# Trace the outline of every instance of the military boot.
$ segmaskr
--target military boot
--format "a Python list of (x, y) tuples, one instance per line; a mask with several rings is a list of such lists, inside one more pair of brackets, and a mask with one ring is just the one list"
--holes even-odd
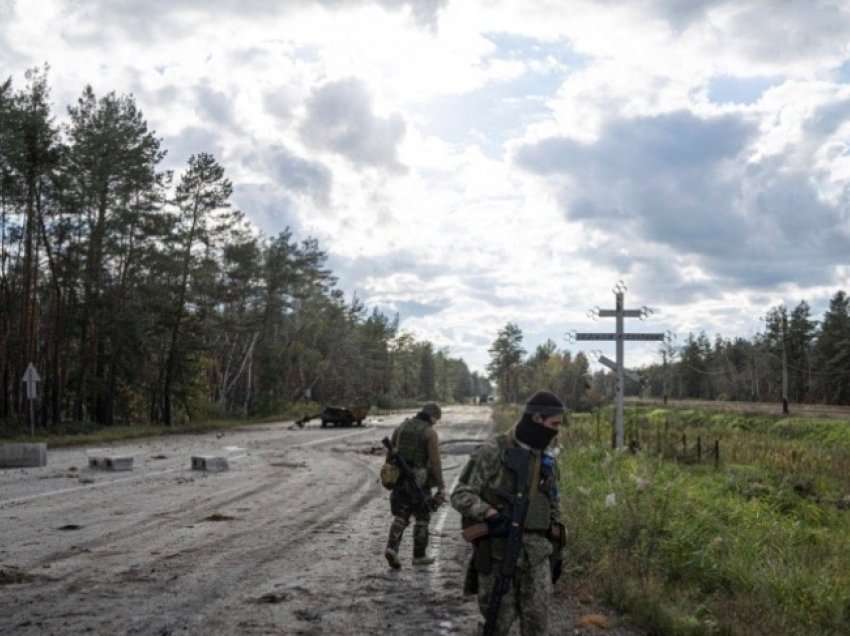
[(394, 569), (401, 569), (401, 562), (398, 556), (397, 550), (390, 546), (387, 546), (384, 555), (390, 567)]
[(412, 565), (430, 565), (435, 559), (426, 555), (427, 548), (429, 540), (429, 532), (427, 523), (418, 522), (414, 525), (413, 532), (413, 540), (414, 544)]
[(398, 556), (399, 547), (407, 524), (405, 520), (398, 517), (396, 517), (391, 525), (384, 555), (390, 567), (398, 570), (401, 566), (401, 562)]

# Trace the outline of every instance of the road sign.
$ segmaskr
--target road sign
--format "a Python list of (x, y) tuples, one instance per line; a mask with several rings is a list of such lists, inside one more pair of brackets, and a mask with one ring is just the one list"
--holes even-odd
[(618, 336), (614, 333), (575, 333), (575, 340), (595, 341), (608, 340), (616, 340)]
[(637, 341), (661, 341), (665, 340), (665, 334), (661, 333), (624, 333), (622, 336), (624, 340)]
[(27, 397), (29, 404), (29, 414), (30, 420), (31, 436), (34, 436), (34, 429), (35, 417), (34, 402), (37, 398), (38, 392), (37, 386), (41, 379), (33, 364), (30, 362), (21, 381), (26, 385)]
[(30, 363), (27, 368), (23, 377), (22, 382), (26, 385), (27, 395), (27, 399), (32, 400), (37, 399), (37, 386), (41, 379), (38, 373), (32, 363)]
[[(643, 310), (631, 310), (624, 309), (622, 312), (623, 317), (639, 318), (643, 316)], [(598, 312), (598, 317), (617, 317), (617, 310), (605, 309), (599, 309)]]

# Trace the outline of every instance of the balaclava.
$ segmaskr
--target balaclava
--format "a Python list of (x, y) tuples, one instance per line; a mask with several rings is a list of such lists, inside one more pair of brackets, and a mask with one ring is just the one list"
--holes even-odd
[(537, 391), (527, 402), (522, 417), (516, 427), (515, 432), (517, 440), (537, 450), (543, 450), (551, 441), (558, 431), (547, 428), (532, 419), (535, 414), (539, 414), (544, 418), (554, 415), (561, 415), (566, 411), (565, 406), (556, 395), (548, 391)]

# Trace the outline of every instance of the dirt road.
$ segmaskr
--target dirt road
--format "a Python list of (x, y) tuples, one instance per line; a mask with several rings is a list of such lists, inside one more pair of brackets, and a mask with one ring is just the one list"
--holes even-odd
[[(288, 430), (287, 423), (258, 426), (223, 435), (172, 437), (110, 448), (116, 454), (133, 454), (136, 467), (130, 474), (89, 470), (85, 449), (50, 451), (46, 468), (0, 471), (0, 634), (294, 634), (469, 633), (476, 620), (475, 606), (459, 594), (466, 548), (459, 539), (459, 519), (449, 506), (442, 507), (432, 522), (433, 549), (439, 558), (431, 568), (413, 569), (409, 564), (412, 549), (410, 535), (403, 544), (405, 566), (400, 572), (389, 571), (382, 555), (390, 520), (386, 495), (377, 478), (382, 456), (370, 453), (402, 418), (402, 414), (371, 421), (366, 428)], [(439, 429), (443, 442), (445, 477), (451, 485), (473, 445), (451, 441), (487, 436), (489, 425), (487, 408), (448, 408)], [(211, 453), (230, 455), (231, 470), (209, 475), (188, 469), (191, 454)]]
[[(379, 442), (405, 417), (401, 414), (368, 421), (367, 428), (293, 430), (289, 423), (261, 425), (219, 435), (175, 436), (110, 448), (113, 454), (134, 456), (134, 471), (110, 473), (88, 469), (86, 449), (50, 450), (47, 468), (0, 470), (0, 634), (136, 634), (162, 636), (176, 634), (472, 634), (479, 619), (475, 601), (461, 594), (463, 571), (471, 550), (460, 538), (460, 516), (445, 505), (431, 519), (431, 550), (438, 560), (429, 568), (411, 568), (412, 545), (410, 528), (402, 545), (404, 568), (390, 571), (382, 555), (391, 518), (386, 494), (377, 478), (383, 459)], [(446, 408), (439, 429), (446, 483), (452, 487), (469, 453), (490, 433), (489, 407)], [(564, 584), (559, 586), (552, 609), (552, 634), (592, 633), (574, 628), (576, 617), (590, 607), (578, 607)], [(189, 469), (191, 455), (226, 454), (232, 467), (227, 472), (207, 474)], [(606, 632), (611, 636), (638, 634), (616, 626)]]

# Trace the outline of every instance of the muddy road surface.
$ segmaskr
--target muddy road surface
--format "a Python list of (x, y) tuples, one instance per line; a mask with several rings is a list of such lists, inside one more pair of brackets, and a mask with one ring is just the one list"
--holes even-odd
[[(134, 456), (133, 472), (106, 472), (88, 468), (88, 449), (51, 450), (44, 468), (0, 470), (0, 634), (134, 634), (160, 636), (183, 634), (473, 634), (479, 619), (476, 601), (461, 594), (463, 574), (471, 549), (461, 540), (459, 515), (446, 504), (432, 516), (430, 551), (437, 559), (431, 566), (412, 568), (412, 524), (402, 543), (403, 569), (390, 571), (383, 556), (390, 520), (388, 495), (377, 479), (384, 458), (380, 443), (409, 413), (369, 419), (365, 428), (295, 428), (290, 422), (258, 425), (220, 434), (173, 436), (109, 447), (110, 454)], [(439, 426), (445, 481), (452, 488), (470, 452), (492, 432), (489, 407), (447, 407)], [(557, 585), (551, 614), (552, 634), (589, 634), (596, 628), (581, 629), (580, 617), (593, 609), (575, 602), (579, 596), (564, 583)], [(190, 457), (204, 455), (227, 456), (231, 469), (217, 474), (192, 471)], [(613, 624), (606, 632), (609, 636), (632, 636), (638, 633)]]
[[(439, 634), (470, 633), (477, 620), (475, 604), (459, 594), (467, 548), (459, 538), (460, 518), (446, 504), (432, 518), (432, 550), (438, 561), (429, 567), (412, 568), (411, 525), (403, 543), (404, 568), (391, 572), (382, 556), (390, 520), (387, 497), (377, 478), (383, 460), (379, 442), (403, 419), (403, 414), (369, 419), (366, 427), (291, 430), (288, 423), (261, 425), (221, 434), (171, 437), (111, 447), (109, 453), (134, 456), (133, 472), (106, 472), (89, 469), (86, 449), (50, 450), (47, 468), (0, 470), (0, 634)], [(447, 485), (454, 482), (474, 443), (460, 441), (486, 437), (491, 430), (487, 407), (449, 407), (439, 425)], [(229, 456), (230, 471), (211, 474), (190, 470), (190, 456), (199, 454)]]

